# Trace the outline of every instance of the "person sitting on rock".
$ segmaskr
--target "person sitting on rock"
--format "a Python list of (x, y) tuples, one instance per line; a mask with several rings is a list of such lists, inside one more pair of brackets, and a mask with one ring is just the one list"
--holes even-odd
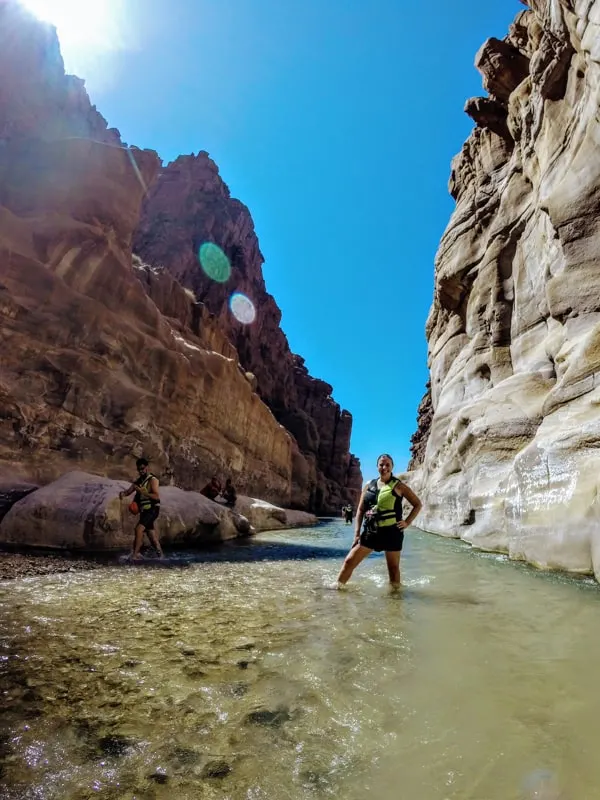
[(140, 552), (142, 546), (144, 531), (148, 536), (149, 540), (161, 559), (164, 555), (158, 538), (154, 530), (154, 524), (160, 512), (159, 480), (149, 470), (149, 462), (144, 458), (139, 458), (136, 462), (139, 475), (126, 491), (121, 491), (118, 497), (123, 498), (135, 492), (134, 500), (139, 510), (139, 519), (135, 529), (133, 548), (131, 556), (132, 560), (137, 560), (141, 557)]
[(209, 482), (204, 487), (199, 493), (207, 497), (212, 500), (215, 500), (218, 495), (221, 494), (221, 485), (219, 481), (216, 476), (213, 476)]
[(234, 507), (237, 499), (237, 495), (236, 490), (232, 483), (231, 478), (228, 478), (226, 481), (225, 487), (222, 492), (223, 497), (226, 505), (232, 508)]

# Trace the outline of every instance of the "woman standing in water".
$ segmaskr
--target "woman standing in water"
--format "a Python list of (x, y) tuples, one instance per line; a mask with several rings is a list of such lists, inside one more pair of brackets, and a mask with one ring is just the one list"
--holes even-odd
[[(411, 489), (392, 474), (393, 460), (388, 454), (383, 454), (376, 460), (380, 479), (374, 479), (365, 486), (357, 509), (355, 535), (352, 547), (345, 560), (337, 579), (337, 588), (341, 588), (347, 583), (356, 567), (373, 551), (385, 552), (390, 582), (393, 590), (398, 590), (400, 586), (400, 557), (404, 536), (404, 529), (410, 526), (422, 508), (422, 503)], [(412, 508), (406, 520), (402, 520), (402, 501), (403, 497), (411, 504)], [(364, 519), (365, 524), (361, 534), (361, 527)]]

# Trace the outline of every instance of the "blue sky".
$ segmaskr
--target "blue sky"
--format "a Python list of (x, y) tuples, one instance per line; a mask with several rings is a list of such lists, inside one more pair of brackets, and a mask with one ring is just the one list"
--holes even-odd
[(383, 451), (392, 453), (400, 470), (406, 465), (417, 410), (428, 376), (424, 326), (432, 298), (434, 254), (454, 205), (446, 190), (451, 161), (473, 126), (462, 110), (467, 97), (482, 93), (481, 78), (472, 65), (478, 48), (488, 36), (503, 37), (521, 5), (517, 0), (499, 2), (386, 0), (122, 0), (122, 48), (81, 65), (66, 51), (66, 65), (84, 76), (93, 102), (128, 143), (157, 150), (165, 161), (205, 148), (215, 160), (232, 193), (250, 208), (265, 258), (264, 273), (267, 286), (283, 311), (282, 325), (293, 350), (303, 356), (312, 374), (334, 385), (334, 398), (354, 415), (352, 449), (361, 459), (365, 478), (373, 473), (376, 456)]

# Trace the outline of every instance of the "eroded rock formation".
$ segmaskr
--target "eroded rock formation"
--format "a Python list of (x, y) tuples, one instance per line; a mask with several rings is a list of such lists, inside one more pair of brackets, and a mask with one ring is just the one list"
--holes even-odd
[(532, 0), (517, 18), (504, 41), (488, 40), (476, 57), (489, 97), (470, 100), (465, 108), (478, 125), (452, 164), (450, 190), (457, 203), (436, 258), (435, 296), (427, 324), (433, 419), (424, 405), (416, 444), (428, 440), (424, 454), (418, 445), (413, 451), (425, 507), (419, 523), (428, 530), (461, 538), (481, 548), (505, 552), (538, 565), (600, 575), (600, 504), (598, 500), (600, 448), (600, 104), (600, 0)]
[[(229, 337), (231, 331), (203, 304), (160, 265), (133, 259), (131, 245), (143, 198), (161, 167), (156, 153), (127, 147), (90, 103), (82, 82), (65, 74), (54, 30), (34, 19), (12, 0), (0, 2), (0, 298), (2, 363), (0, 373), (0, 465), (9, 466), (13, 478), (44, 484), (73, 467), (116, 478), (131, 470), (133, 456), (146, 454), (164, 483), (173, 482), (186, 489), (200, 488), (214, 471), (230, 473), (239, 491), (286, 505), (318, 508), (318, 488), (323, 492), (319, 509), (349, 496), (342, 472), (320, 470), (315, 458), (301, 454), (298, 444), (256, 392), (257, 380)], [(339, 435), (318, 438), (329, 457), (348, 464), (347, 475), (353, 475), (347, 447), (350, 429), (341, 421)], [(264, 352), (286, 340), (272, 320), (280, 314), (272, 300), (261, 312)], [(268, 386), (268, 367), (259, 374), (263, 386)], [(294, 387), (293, 369), (286, 379)], [(259, 358), (251, 364), (260, 373)]]
[[(292, 354), (286, 337), (280, 326), (281, 313), (274, 299), (266, 290), (262, 272), (263, 259), (250, 213), (242, 203), (232, 197), (214, 162), (202, 151), (196, 156), (181, 156), (163, 169), (144, 200), (141, 220), (134, 241), (134, 250), (144, 261), (165, 268), (217, 317), (219, 327), (234, 345), (244, 368), (256, 377), (257, 391), (276, 417), (293, 435), (304, 458), (296, 460), (299, 473), (293, 476), (296, 485), (310, 484), (310, 508), (338, 510), (346, 498), (355, 503), (362, 479), (358, 462), (349, 452), (352, 417), (333, 400), (331, 385), (309, 376), (302, 358)], [(213, 280), (202, 270), (199, 259), (199, 247), (206, 242), (216, 243), (226, 255), (231, 266), (231, 277), (223, 283)], [(233, 292), (241, 292), (251, 299), (257, 311), (256, 320), (252, 325), (241, 324), (230, 311), (229, 301)]]

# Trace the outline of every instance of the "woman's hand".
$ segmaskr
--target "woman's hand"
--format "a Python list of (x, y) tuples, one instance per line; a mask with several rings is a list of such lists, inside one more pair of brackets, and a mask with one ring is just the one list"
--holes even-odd
[(397, 528), (401, 530), (407, 529), (408, 525), (408, 524), (405, 520), (401, 520), (396, 523)]

